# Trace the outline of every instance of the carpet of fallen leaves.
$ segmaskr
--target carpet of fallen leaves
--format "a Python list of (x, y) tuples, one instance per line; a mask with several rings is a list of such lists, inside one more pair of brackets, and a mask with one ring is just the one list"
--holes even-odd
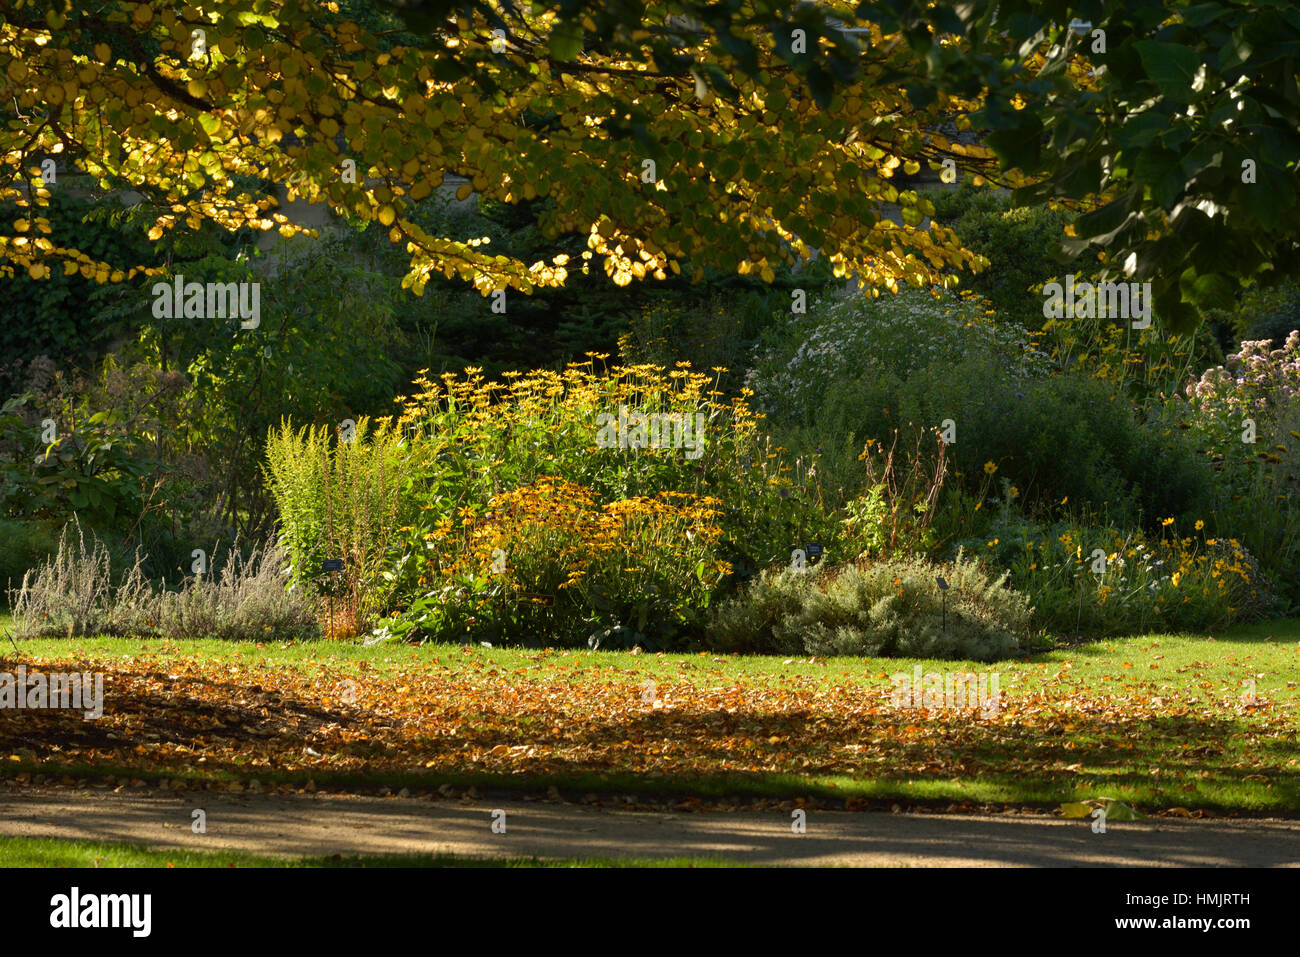
[(1251, 702), (1196, 683), (1158, 693), (1153, 681), (1088, 680), (1068, 665), (1021, 688), (1003, 686), (1003, 705), (997, 714), (891, 707), (889, 682), (811, 676), (738, 678), (720, 670), (673, 679), (604, 669), (570, 670), (539, 657), (531, 664), (505, 669), (466, 651), (458, 661), (382, 669), (361, 660), (299, 666), (152, 655), (91, 661), (71, 659), (0, 660), (0, 672), (22, 665), (47, 671), (99, 671), (105, 675), (104, 715), (88, 721), (77, 711), (0, 710), (0, 761), (35, 762), (229, 778), (233, 790), (273, 771), (309, 777), (330, 772), (531, 775), (620, 774), (681, 777), (727, 774), (837, 775), (916, 782), (994, 777), (1066, 788), (1081, 774), (1098, 775), (1110, 782), (1158, 782), (1170, 803), (1210, 782), (1252, 780), (1293, 799), (1300, 779), (1294, 710), (1289, 703)]

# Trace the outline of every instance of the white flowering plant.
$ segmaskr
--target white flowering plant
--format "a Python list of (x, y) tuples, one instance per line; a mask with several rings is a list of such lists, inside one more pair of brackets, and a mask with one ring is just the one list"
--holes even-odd
[(806, 420), (818, 412), (827, 384), (886, 375), (907, 378), (927, 367), (955, 363), (980, 352), (997, 358), (1018, 375), (1046, 374), (1052, 366), (1049, 358), (1036, 347), (1028, 331), (1018, 325), (996, 321), (986, 301), (945, 290), (902, 287), (897, 294), (884, 293), (877, 298), (857, 294), (841, 300), (821, 300), (804, 316), (796, 316), (768, 336), (756, 349), (745, 383), (755, 394), (755, 401), (767, 414), (790, 420)]

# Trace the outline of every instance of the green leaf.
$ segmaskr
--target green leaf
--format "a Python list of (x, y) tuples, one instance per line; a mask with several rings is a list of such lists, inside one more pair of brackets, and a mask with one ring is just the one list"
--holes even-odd
[(1041, 120), (1024, 110), (1015, 115), (1014, 125), (991, 133), (986, 137), (986, 144), (997, 153), (1005, 168), (1017, 168), (1028, 173), (1037, 168), (1041, 152), (1041, 137), (1043, 129)]
[(1129, 805), (1110, 799), (1104, 799), (1106, 803), (1106, 820), (1130, 821), (1143, 819), (1147, 817)]
[(1228, 11), (1224, 4), (1215, 2), (1198, 4), (1184, 8), (1181, 12), (1181, 17), (1184, 24), (1190, 27), (1201, 27), (1224, 16)]
[(1222, 273), (1208, 273), (1197, 276), (1191, 281), (1191, 300), (1200, 306), (1212, 308), (1231, 308), (1236, 301), (1237, 284)]
[(1145, 147), (1169, 128), (1169, 118), (1159, 113), (1149, 111), (1130, 117), (1115, 134), (1115, 140), (1123, 149), (1135, 149)]
[(552, 58), (562, 62), (575, 60), (583, 49), (584, 35), (581, 25), (573, 22), (561, 22), (552, 31), (549, 38), (549, 47)]
[(1134, 44), (1149, 76), (1167, 98), (1178, 103), (1191, 103), (1193, 78), (1202, 64), (1202, 56), (1196, 51), (1186, 46), (1153, 40), (1143, 40)]
[(1266, 229), (1275, 230), (1289, 220), (1288, 211), (1294, 205), (1295, 191), (1289, 176), (1269, 164), (1260, 162), (1257, 169), (1257, 182), (1239, 184), (1234, 192), (1243, 211)]
[(1165, 209), (1171, 208), (1182, 190), (1185, 183), (1181, 167), (1181, 158), (1177, 153), (1158, 147), (1149, 147), (1140, 153), (1134, 165), (1134, 172), (1136, 179), (1151, 190), (1153, 198)]
[(1075, 223), (1075, 232), (1078, 237), (1086, 239), (1094, 238), (1103, 243), (1109, 240), (1125, 223), (1136, 206), (1141, 195), (1139, 188), (1134, 188), (1123, 194), (1104, 207), (1081, 216)]
[(1175, 280), (1164, 280), (1154, 279), (1152, 288), (1155, 310), (1159, 316), (1161, 325), (1169, 331), (1176, 334), (1190, 333), (1195, 329), (1201, 318), (1200, 313), (1191, 305), (1182, 301), (1179, 282)]

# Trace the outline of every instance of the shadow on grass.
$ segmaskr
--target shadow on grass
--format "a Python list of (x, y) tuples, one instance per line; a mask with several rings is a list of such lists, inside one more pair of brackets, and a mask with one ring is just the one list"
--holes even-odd
[[(80, 778), (104, 776), (274, 783), (345, 788), (475, 786), (517, 792), (562, 788), (639, 794), (887, 800), (1046, 805), (1106, 795), (1156, 808), (1178, 807), (1282, 813), (1300, 811), (1300, 768), (1295, 767), (1295, 728), (1268, 732), (1223, 715), (1079, 713), (1044, 721), (981, 720), (967, 714), (855, 708), (780, 712), (758, 700), (734, 714), (716, 706), (642, 711), (565, 720), (564, 714), (541, 716), (485, 699), (479, 710), (448, 713), (456, 734), (429, 735), (417, 721), (234, 682), (162, 672), (116, 672), (108, 661), (96, 663), (119, 683), (100, 721), (84, 721), (79, 711), (0, 709), (0, 764), (8, 775), (41, 772)], [(491, 754), (503, 745), (533, 750), (535, 757)]]

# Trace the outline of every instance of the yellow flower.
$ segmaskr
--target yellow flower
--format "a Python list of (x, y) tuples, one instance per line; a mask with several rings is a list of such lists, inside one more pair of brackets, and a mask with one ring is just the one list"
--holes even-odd
[(1010, 488), (1008, 492), (1009, 497), (1014, 498), (1019, 496), (1019, 492), (1018, 488), (1013, 485)]
[(1168, 526), (1174, 523), (1174, 517), (1169, 517), (1162, 520), (1162, 526)]
[(1204, 529), (1204, 522), (1201, 520), (1196, 520), (1194, 528), (1198, 531)]
[(988, 475), (993, 475), (997, 470), (997, 466), (991, 459), (983, 465), (983, 471)]
[(1061, 505), (1065, 505), (1068, 501), (1068, 495), (1064, 497), (1063, 498), (1060, 503)]

